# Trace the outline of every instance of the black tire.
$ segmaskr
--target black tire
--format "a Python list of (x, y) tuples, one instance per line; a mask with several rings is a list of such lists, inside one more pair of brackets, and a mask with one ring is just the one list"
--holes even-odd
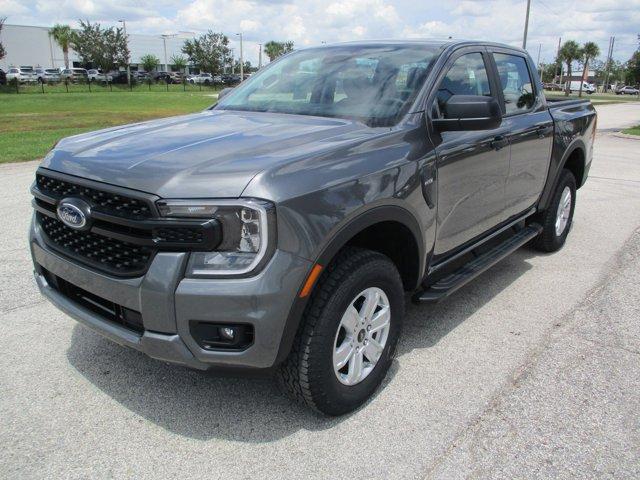
[[(404, 296), (402, 280), (394, 263), (387, 257), (377, 252), (351, 247), (343, 250), (322, 274), (305, 310), (289, 356), (278, 370), (279, 383), (293, 399), (327, 415), (341, 415), (355, 410), (372, 396), (384, 378), (391, 364), (401, 330), (404, 313)], [(341, 383), (334, 372), (333, 363), (334, 342), (344, 312), (358, 294), (369, 287), (377, 287), (383, 290), (389, 301), (391, 320), (386, 344), (378, 361), (372, 371), (361, 382), (351, 386)]]
[[(541, 251), (548, 252), (554, 252), (560, 249), (564, 244), (571, 227), (575, 208), (576, 194), (576, 180), (573, 174), (567, 169), (562, 170), (559, 180), (547, 210), (542, 213), (539, 219), (543, 227), (543, 231), (536, 239), (534, 243), (535, 248)], [(556, 222), (558, 209), (562, 196), (563, 191), (568, 187), (571, 194), (571, 205), (568, 222), (559, 236), (556, 232)]]

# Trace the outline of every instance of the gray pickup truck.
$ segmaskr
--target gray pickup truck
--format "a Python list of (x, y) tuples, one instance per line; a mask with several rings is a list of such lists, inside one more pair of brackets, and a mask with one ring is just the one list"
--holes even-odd
[(272, 63), (231, 91), (223, 91), (217, 104), (203, 112), (98, 131), (63, 139), (49, 152), (39, 168), (32, 188), (34, 213), (29, 241), (40, 291), (61, 310), (108, 338), (163, 361), (199, 369), (227, 367), (273, 371), (293, 397), (324, 413), (335, 416), (356, 409), (374, 393), (389, 368), (401, 330), (406, 299), (427, 303), (441, 300), (527, 242), (546, 253), (561, 249), (570, 230), (577, 190), (585, 183), (591, 162), (597, 115), (588, 100), (550, 102), (544, 95), (532, 61), (525, 51), (499, 44), (476, 42), (398, 41), (328, 45), (296, 51)]

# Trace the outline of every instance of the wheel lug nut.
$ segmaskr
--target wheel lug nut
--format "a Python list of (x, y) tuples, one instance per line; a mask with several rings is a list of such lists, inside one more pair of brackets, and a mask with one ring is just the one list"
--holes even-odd
[(371, 329), (371, 325), (368, 325), (367, 327), (367, 331), (370, 331)]

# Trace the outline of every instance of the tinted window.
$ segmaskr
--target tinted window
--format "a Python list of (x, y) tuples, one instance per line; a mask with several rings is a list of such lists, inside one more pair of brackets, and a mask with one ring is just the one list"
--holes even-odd
[(501, 87), (503, 91), (505, 100), (506, 114), (511, 114), (526, 111), (532, 108), (535, 99), (532, 86), (532, 81), (527, 67), (526, 60), (520, 56), (496, 53), (494, 56), (498, 71)]
[(425, 45), (391, 45), (325, 47), (303, 50), (289, 54), (253, 75), (215, 106), (220, 109), (262, 111), (358, 119), (372, 126), (393, 125), (406, 110), (423, 84), (430, 64), (437, 57), (440, 47)]
[(449, 98), (454, 95), (468, 95), (491, 96), (490, 86), (487, 72), (482, 55), (481, 53), (471, 53), (460, 56), (452, 65), (438, 88), (436, 105), (441, 112), (444, 105)]

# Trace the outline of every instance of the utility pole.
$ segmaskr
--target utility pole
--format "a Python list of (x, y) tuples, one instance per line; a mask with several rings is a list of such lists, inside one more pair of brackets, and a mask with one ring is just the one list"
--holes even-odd
[(613, 35), (611, 38), (610, 36), (610, 41), (607, 59), (607, 65), (605, 79), (605, 84), (604, 88), (605, 94), (608, 90), (609, 86), (609, 78), (610, 68), (612, 60), (612, 55), (614, 46), (615, 38)]
[(526, 16), (525, 21), (523, 39), (523, 44), (522, 49), (526, 49), (527, 38), (528, 32), (529, 17), (530, 13), (530, 8), (531, 0), (527, 0)]
[(244, 65), (243, 64), (243, 40), (242, 33), (237, 33), (237, 34), (240, 38), (240, 71), (241, 83), (244, 79), (243, 70)]
[[(130, 73), (130, 62), (129, 55), (127, 55), (127, 83), (129, 87), (131, 86)], [(123, 24), (123, 31), (127, 45), (127, 50), (128, 48), (128, 37), (126, 31), (126, 20), (122, 19), (118, 21)]]
[(261, 69), (262, 65), (262, 44), (259, 44), (259, 62), (258, 69)]
[(556, 60), (560, 67), (559, 85), (562, 85), (563, 69), (562, 61), (560, 59), (561, 39), (561, 37), (559, 37), (558, 44)]
[(542, 70), (540, 66), (540, 60), (541, 50), (542, 44), (540, 43), (539, 45), (537, 59), (537, 67), (539, 71), (539, 77), (542, 78)]

